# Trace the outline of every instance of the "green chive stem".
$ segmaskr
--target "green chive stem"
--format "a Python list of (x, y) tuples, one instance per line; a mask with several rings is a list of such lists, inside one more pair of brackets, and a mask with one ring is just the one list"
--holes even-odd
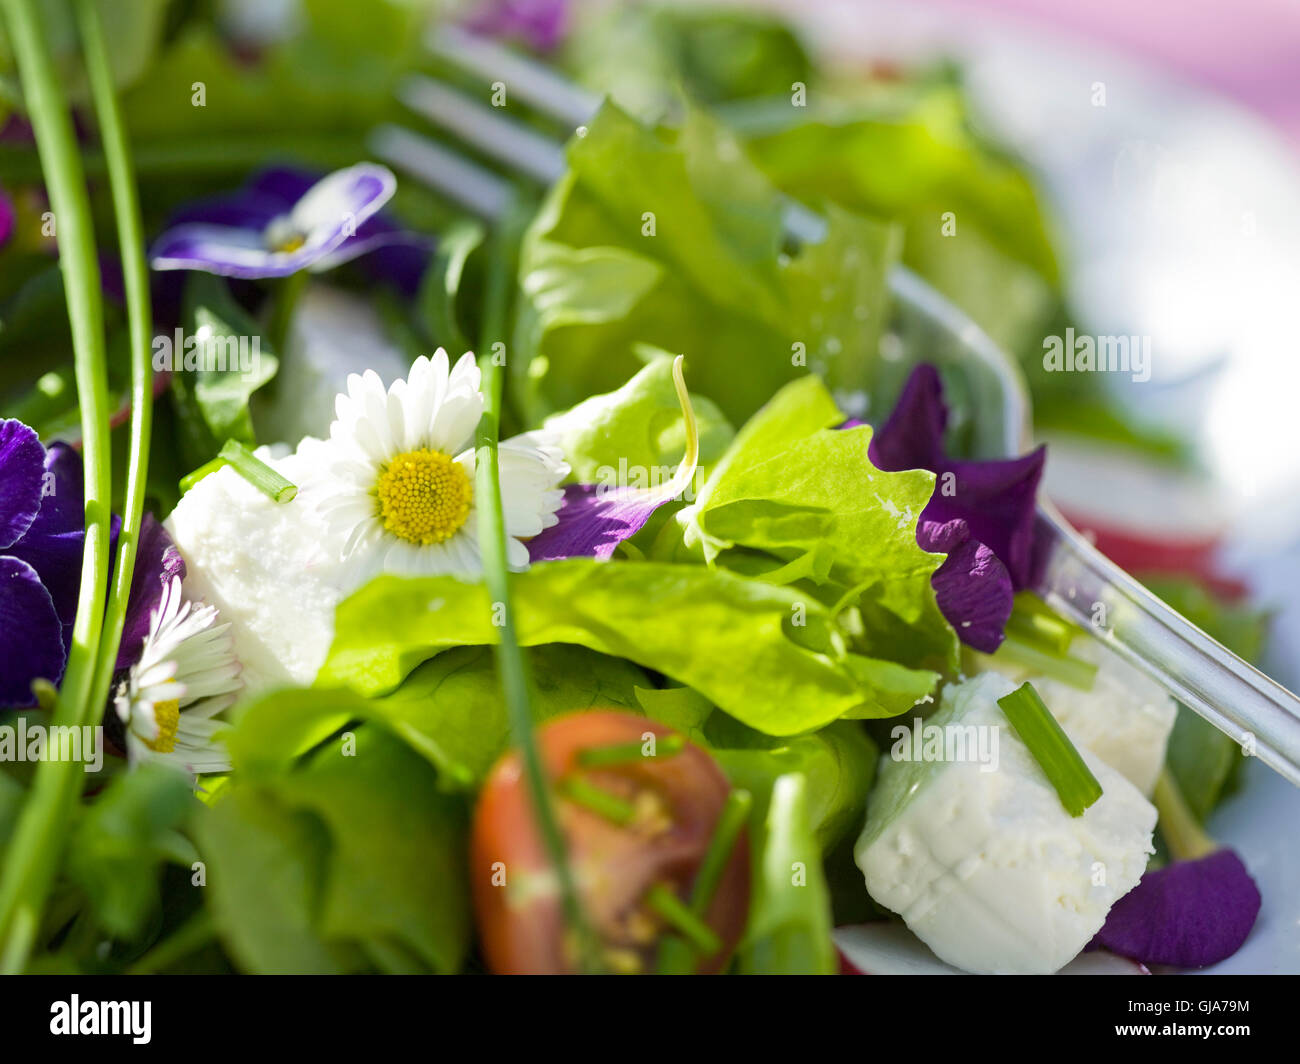
[(627, 742), (598, 747), (591, 747), (580, 751), (577, 756), (578, 764), (587, 768), (613, 766), (637, 762), (646, 758), (669, 757), (679, 754), (685, 748), (685, 740), (681, 735), (671, 734), (656, 738), (654, 754), (648, 755), (644, 752), (644, 744), (640, 742)]
[(560, 792), (564, 797), (615, 824), (619, 826), (624, 826), (632, 822), (636, 815), (636, 808), (631, 802), (602, 788), (579, 776), (570, 776), (561, 783)]
[(76, 11), (108, 173), (122, 264), (129, 329), (131, 373), (131, 415), (124, 509), (92, 696), (92, 706), (107, 704), (129, 600), (142, 521), (152, 423), (153, 382), (150, 356), (153, 331), (148, 271), (144, 256), (144, 234), (127, 136), (119, 109), (99, 9), (94, 0), (76, 0)]
[(285, 503), (292, 501), (298, 493), (298, 488), (255, 455), (241, 442), (232, 439), (226, 441), (218, 455), (219, 459), (233, 468), (248, 482), (276, 502)]
[(1102, 795), (1102, 788), (1063, 729), (1053, 716), (1031, 683), (1025, 682), (1013, 692), (997, 700), (1007, 718), (1053, 786), (1067, 812), (1073, 817), (1078, 817)]
[(589, 929), (568, 858), (566, 842), (560, 828), (549, 780), (534, 730), (531, 675), (519, 641), (513, 613), (503, 509), (500, 489), (498, 448), (503, 392), (503, 368), (492, 354), (494, 344), (505, 341), (512, 268), (512, 244), (523, 223), (521, 212), (512, 209), (493, 231), (486, 283), (479, 360), (484, 407), (477, 434), (475, 487), (478, 515), (478, 535), (487, 591), (503, 617), (497, 662), (514, 743), (519, 747), (532, 807), (547, 856), (557, 879), (567, 938), (575, 942), (580, 968), (593, 971), (600, 967), (594, 937)]
[(1051, 650), (1025, 640), (1009, 632), (1003, 642), (989, 658), (995, 662), (1002, 662), (1025, 669), (1033, 674), (1056, 680), (1083, 691), (1092, 691), (1099, 667), (1081, 659)]
[(712, 955), (722, 948), (722, 942), (717, 933), (682, 900), (672, 888), (664, 884), (655, 884), (647, 893), (644, 900), (647, 907), (683, 936), (690, 945), (705, 956)]
[[(71, 329), (82, 427), (86, 527), (79, 594), (69, 653), (53, 723), (58, 726), (83, 726), (102, 708), (91, 701), (103, 627), (108, 578), (110, 502), (109, 410), (102, 297), (91, 210), (71, 116), (36, 0), (4, 0), (3, 10), (34, 133), (50, 205), (58, 225), (59, 256)], [(65, 836), (64, 827), (74, 807), (82, 774), (71, 760), (46, 760), (40, 764), (6, 852), (0, 886), (0, 970), (11, 973), (25, 968)]]
[[(740, 835), (748, 821), (753, 804), (752, 795), (747, 790), (733, 789), (728, 795), (719, 817), (707, 850), (696, 874), (690, 895), (690, 910), (702, 920), (707, 913)], [(660, 946), (657, 962), (658, 974), (688, 974), (696, 968), (696, 953), (687, 940), (674, 936), (665, 938)]]
[(180, 480), (179, 485), (182, 494), (187, 492), (207, 476), (226, 466), (227, 462), (222, 457), (217, 457), (187, 474)]

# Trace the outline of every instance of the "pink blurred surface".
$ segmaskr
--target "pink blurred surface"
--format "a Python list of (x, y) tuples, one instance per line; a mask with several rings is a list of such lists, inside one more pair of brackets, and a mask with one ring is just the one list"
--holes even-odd
[(1300, 145), (1300, 0), (1045, 0), (941, 0), (933, 6), (997, 13), (1075, 33), (1118, 48), (1134, 56), (1153, 61), (1193, 81), (1224, 93), (1269, 119)]

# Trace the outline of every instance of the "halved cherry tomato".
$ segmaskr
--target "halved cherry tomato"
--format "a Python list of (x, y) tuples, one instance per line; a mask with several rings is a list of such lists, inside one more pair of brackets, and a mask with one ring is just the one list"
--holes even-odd
[[(539, 745), (554, 789), (557, 813), (584, 908), (605, 966), (613, 971), (654, 971), (657, 944), (667, 927), (646, 900), (652, 888), (665, 886), (686, 902), (731, 787), (711, 756), (688, 741), (675, 753), (664, 748), (681, 739), (671, 728), (645, 718), (612, 711), (587, 711), (551, 720), (538, 730)], [(475, 812), (470, 855), (473, 896), (484, 955), (494, 973), (571, 973), (579, 967), (573, 942), (565, 942), (561, 903), (535, 819), (520, 756), (512, 751), (498, 760), (482, 790)], [(748, 911), (749, 851), (744, 832), (740, 834), (704, 918), (724, 945), (713, 956), (701, 958), (697, 971), (716, 971), (724, 964), (743, 932)], [(581, 752), (632, 744), (646, 745), (654, 738), (656, 756), (635, 756), (616, 764), (588, 767), (579, 762)], [(575, 783), (584, 788), (596, 788), (636, 814), (625, 823), (571, 798)]]

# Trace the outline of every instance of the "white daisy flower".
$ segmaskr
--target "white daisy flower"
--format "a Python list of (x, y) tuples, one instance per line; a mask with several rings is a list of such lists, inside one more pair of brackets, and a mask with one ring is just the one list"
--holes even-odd
[[(484, 407), (479, 370), (470, 352), (450, 367), (447, 353), (440, 348), (432, 359), (423, 356), (415, 361), (406, 380), (397, 380), (386, 390), (375, 372), (348, 376), (346, 393), (336, 398), (336, 420), (301, 496), (313, 502), (340, 543), (343, 555), (364, 579), (382, 572), (416, 575), (449, 573), (475, 575), (481, 572), (475, 492), (475, 433)], [(500, 480), (509, 562), (514, 570), (526, 569), (530, 557), (524, 541), (554, 524), (564, 494), (559, 485), (570, 470), (558, 449), (527, 433), (499, 444)]]
[(183, 600), (179, 577), (164, 587), (157, 609), (153, 612), (141, 659), (131, 667), (115, 693), (114, 708), (124, 727), (128, 758), (133, 767), (146, 760), (160, 761), (186, 770), (192, 775), (230, 770), (230, 762), (219, 742), (219, 734), (227, 725), (212, 718), (235, 702), (241, 683), (228, 624), (217, 624), (217, 608)]

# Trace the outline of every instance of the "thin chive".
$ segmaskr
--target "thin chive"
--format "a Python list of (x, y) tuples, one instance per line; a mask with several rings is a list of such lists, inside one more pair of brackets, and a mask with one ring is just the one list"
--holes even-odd
[(678, 932), (693, 947), (705, 956), (715, 954), (722, 946), (722, 941), (713, 929), (686, 904), (678, 896), (671, 888), (663, 884), (656, 884), (645, 895), (645, 904)]
[(1102, 795), (1102, 788), (1065, 732), (1052, 715), (1031, 683), (1025, 682), (1018, 689), (997, 701), (1013, 727), (1052, 784), (1067, 812), (1077, 818)]
[[(101, 287), (91, 210), (70, 110), (48, 44), (44, 15), (37, 0), (7, 0), (3, 7), (10, 49), (17, 63), (47, 193), (59, 227), (59, 257), (72, 336), (83, 445), (86, 526), (78, 599), (67, 662), (53, 719), (56, 726), (82, 727), (104, 709), (92, 700), (105, 609), (110, 558), (109, 519), (111, 476), (109, 454), (109, 410)], [(30, 954), (82, 776), (70, 760), (45, 760), (38, 766), (29, 795), (8, 843), (0, 882), (0, 972), (23, 970)]]
[(636, 816), (635, 806), (629, 801), (602, 788), (579, 776), (572, 776), (564, 780), (560, 789), (563, 796), (617, 825), (622, 826), (629, 824)]
[(1024, 640), (1013, 634), (1008, 634), (991, 658), (996, 662), (1000, 661), (1026, 669), (1034, 674), (1057, 680), (1082, 691), (1091, 691), (1095, 683), (1098, 666), (1067, 654), (1056, 653)]
[(222, 457), (216, 457), (183, 477), (179, 483), (181, 494), (187, 492), (207, 476), (226, 466), (227, 462)]
[(1017, 608), (1013, 610), (1006, 627), (1007, 633), (1013, 633), (1022, 640), (1032, 645), (1040, 645), (1050, 652), (1061, 655), (1066, 655), (1076, 635), (1067, 625), (1052, 617), (1038, 613), (1021, 611)]
[(527, 221), (523, 211), (512, 207), (492, 233), (485, 291), (480, 350), (481, 385), (484, 407), (477, 433), (475, 461), (478, 534), (485, 584), (491, 599), (502, 615), (497, 662), (514, 743), (519, 747), (532, 808), (548, 859), (558, 884), (567, 940), (574, 942), (580, 969), (597, 972), (602, 967), (595, 939), (584, 912), (555, 809), (550, 785), (534, 729), (531, 677), (514, 622), (499, 468), (498, 446), (503, 395), (502, 367), (491, 354), (496, 343), (505, 341), (512, 270), (512, 248)]
[(131, 412), (124, 510), (92, 694), (92, 706), (104, 705), (108, 699), (126, 616), (142, 522), (152, 425), (153, 377), (150, 357), (153, 331), (148, 269), (143, 252), (145, 243), (129, 145), (115, 93), (113, 75), (97, 0), (77, 0), (76, 10), (93, 100), (106, 160), (122, 265), (129, 327), (131, 378)]
[(243, 444), (236, 440), (227, 440), (217, 457), (233, 468), (251, 484), (276, 502), (287, 503), (296, 497), (299, 488), (257, 457)]
[(677, 755), (684, 749), (685, 741), (681, 735), (671, 734), (656, 740), (654, 753), (648, 756), (644, 751), (644, 744), (639, 742), (628, 742), (584, 749), (577, 754), (577, 762), (584, 767), (605, 767), (637, 762), (646, 758), (669, 757)]
[[(690, 894), (690, 910), (702, 920), (707, 913), (722, 877), (734, 851), (738, 839), (748, 820), (753, 805), (751, 792), (737, 789), (729, 793), (716, 825), (712, 839), (697, 872)], [(680, 937), (668, 936), (661, 942), (657, 960), (658, 974), (686, 974), (695, 970), (696, 955), (689, 942)]]

